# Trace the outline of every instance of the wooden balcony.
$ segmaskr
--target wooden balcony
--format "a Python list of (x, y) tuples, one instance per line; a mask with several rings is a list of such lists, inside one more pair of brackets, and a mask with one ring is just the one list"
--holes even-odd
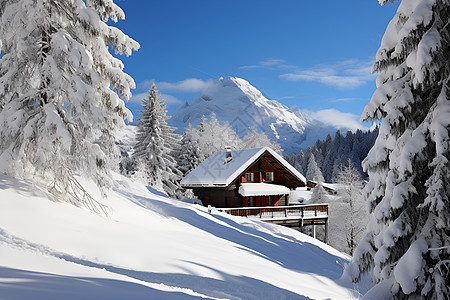
[(268, 222), (287, 225), (292, 224), (296, 225), (300, 222), (300, 226), (320, 224), (325, 224), (328, 218), (328, 204), (314, 204), (310, 205), (279, 206), (251, 207), (227, 208), (217, 208), (217, 210), (225, 212), (232, 215), (259, 219), (263, 221)]

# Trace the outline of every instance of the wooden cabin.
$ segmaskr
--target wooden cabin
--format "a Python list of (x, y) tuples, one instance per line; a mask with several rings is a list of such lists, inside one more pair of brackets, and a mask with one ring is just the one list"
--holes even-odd
[(273, 150), (267, 147), (258, 148), (238, 150), (228, 149), (214, 153), (196, 168), (189, 173), (182, 179), (181, 184), (184, 188), (193, 189), (194, 194), (201, 200), (205, 206), (209, 205), (226, 208), (243, 207), (280, 206), (288, 205), (289, 195), (292, 189), (306, 186), (306, 178)]

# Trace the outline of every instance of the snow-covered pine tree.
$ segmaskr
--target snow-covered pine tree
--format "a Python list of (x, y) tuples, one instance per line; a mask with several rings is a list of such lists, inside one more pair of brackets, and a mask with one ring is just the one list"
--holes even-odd
[(328, 195), (329, 195), (327, 191), (325, 190), (323, 186), (323, 182), (318, 182), (316, 186), (314, 187), (311, 196), (311, 200), (310, 198), (311, 203), (327, 203), (329, 198)]
[[(323, 185), (323, 181), (319, 181), (316, 185), (312, 190), (311, 198), (310, 198), (309, 202), (314, 204), (323, 203), (328, 203), (329, 201), (329, 195), (327, 191), (325, 189)], [(325, 242), (325, 232), (324, 228), (320, 225), (317, 229), (315, 224), (314, 226), (313, 224), (313, 231), (316, 235), (316, 237)], [(329, 224), (333, 225), (331, 222)]]
[(200, 162), (203, 161), (215, 152), (223, 150), (227, 146), (237, 149), (241, 145), (242, 141), (228, 123), (220, 124), (215, 114), (212, 112), (209, 122), (206, 116), (202, 116), (201, 121), (198, 127), (192, 129), (192, 138), (198, 146)]
[(305, 174), (303, 166), (303, 161), (305, 156), (305, 152), (304, 154), (303, 150), (300, 150), (300, 154), (299, 152), (298, 157), (294, 156), (293, 157), (294, 162), (293, 165), (301, 174)]
[[(355, 251), (350, 271), (354, 279), (358, 279), (362, 272), (371, 271), (375, 285), (372, 293), (386, 289), (397, 298), (449, 299), (450, 295), (450, 150), (450, 58), (450, 2), (446, 0), (411, 0), (401, 2), (396, 14), (388, 26), (377, 55), (374, 70), (379, 72), (376, 91), (363, 113), (362, 120), (381, 120), (378, 139), (362, 165), (371, 178), (364, 190), (370, 205), (370, 219), (366, 234)], [(389, 1), (380, 1), (383, 5)]]
[(191, 171), (195, 168), (202, 162), (200, 159), (200, 150), (198, 145), (198, 141), (195, 140), (193, 133), (195, 129), (194, 129), (190, 123), (189, 125), (185, 130), (183, 134), (175, 155), (174, 155), (177, 162), (178, 169), (185, 175)]
[(124, 19), (124, 12), (110, 0), (95, 1), (69, 0), (64, 2), (51, 0), (3, 0), (0, 5), (0, 50), (2, 54), (0, 64), (0, 159), (3, 171), (22, 178), (32, 180), (37, 184), (45, 184), (50, 191), (77, 203), (92, 204), (92, 200), (75, 178), (73, 174), (81, 174), (94, 180), (103, 191), (111, 185), (109, 174), (111, 168), (117, 165), (113, 160), (114, 134), (124, 123), (125, 118), (131, 119), (132, 115), (121, 99), (130, 99), (130, 89), (135, 85), (133, 79), (123, 72), (123, 63), (111, 55), (108, 48), (112, 46), (117, 53), (129, 55), (139, 48), (139, 44), (114, 27), (105, 24), (109, 20)]
[[(222, 150), (226, 147), (231, 147), (232, 149), (236, 149), (242, 144), (242, 140), (239, 137), (236, 132), (226, 120), (222, 125), (218, 124), (220, 129), (217, 139), (218, 137), (216, 144), (218, 147), (217, 151), (218, 150)], [(213, 118), (216, 118), (215, 114)]]
[[(366, 207), (362, 192), (363, 185), (358, 170), (353, 165), (350, 159), (348, 159), (347, 164), (340, 166), (340, 170), (337, 174), (335, 179), (338, 186), (337, 191), (338, 199), (334, 201), (342, 204), (342, 210), (339, 214), (336, 219), (340, 219), (341, 223), (340, 227), (344, 229), (344, 234), (346, 245), (345, 249), (340, 249), (352, 255), (354, 250), (363, 236), (367, 223), (367, 214), (365, 209)], [(330, 212), (331, 210), (334, 214), (333, 207), (330, 207)], [(329, 235), (333, 235), (331, 231)], [(331, 228), (332, 231), (335, 228)]]
[(302, 174), (305, 174), (303, 168), (303, 162), (305, 154), (304, 154), (303, 150), (300, 150), (299, 154), (289, 154), (284, 156), (285, 160), (290, 164), (298, 171)]
[(314, 181), (318, 183), (322, 183), (325, 181), (321, 171), (317, 165), (314, 154), (311, 153), (309, 159), (307, 171), (306, 176), (307, 179), (310, 180)]
[(362, 134), (362, 131), (358, 129), (355, 134), (354, 137), (351, 147), (350, 159), (353, 163), (355, 168), (358, 170), (359, 174), (362, 174), (363, 172), (361, 164), (359, 162), (363, 160), (362, 154), (364, 149), (363, 150), (364, 144), (363, 146), (361, 138)]
[(333, 182), (336, 182), (336, 179), (338, 175), (341, 171), (341, 166), (345, 165), (348, 160), (348, 158), (351, 154), (351, 147), (353, 143), (353, 135), (351, 131), (348, 131), (345, 137), (341, 136), (342, 137), (338, 140), (339, 142), (334, 162), (333, 163), (332, 176), (331, 178)]
[(133, 155), (137, 162), (139, 171), (143, 174), (146, 184), (158, 190), (166, 192), (169, 196), (176, 197), (181, 195), (179, 183), (182, 173), (178, 170), (176, 162), (173, 156), (173, 152), (177, 147), (178, 141), (174, 133), (175, 128), (168, 126), (167, 121), (170, 117), (167, 116), (166, 105), (161, 98), (155, 84), (153, 84), (146, 98), (144, 98), (142, 103), (143, 109), (141, 112), (142, 117), (138, 119), (138, 131), (136, 137), (137, 141), (135, 146)]
[(280, 155), (282, 155), (283, 150), (280, 145), (276, 142), (272, 142), (264, 132), (259, 133), (255, 128), (251, 128), (248, 134), (244, 137), (240, 146), (238, 146), (242, 149), (251, 148), (265, 147), (269, 147)]
[(209, 120), (205, 117), (205, 119), (202, 118), (202, 122), (199, 126), (199, 131), (198, 140), (204, 159), (208, 158), (212, 154), (217, 151), (224, 148), (219, 145), (222, 144), (222, 139), (220, 139), (219, 135), (222, 130), (220, 123), (215, 114), (216, 113), (211, 113)]

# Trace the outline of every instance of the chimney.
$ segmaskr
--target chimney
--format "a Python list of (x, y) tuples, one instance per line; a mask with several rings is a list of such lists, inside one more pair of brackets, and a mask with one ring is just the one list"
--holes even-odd
[(232, 155), (231, 148), (230, 146), (226, 146), (225, 149), (225, 160), (224, 164), (225, 164), (229, 163), (232, 159)]

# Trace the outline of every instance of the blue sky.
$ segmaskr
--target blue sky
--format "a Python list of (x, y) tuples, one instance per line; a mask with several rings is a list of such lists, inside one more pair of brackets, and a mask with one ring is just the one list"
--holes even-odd
[(128, 58), (121, 57), (125, 64), (125, 71), (135, 79), (138, 88), (133, 91), (134, 97), (127, 105), (137, 117), (136, 110), (140, 108), (140, 101), (152, 82), (156, 82), (168, 105), (169, 114), (173, 112), (183, 100), (191, 102), (211, 81), (223, 76), (234, 76), (244, 78), (270, 98), (277, 100), (290, 107), (296, 105), (319, 118), (342, 118), (342, 122), (356, 122), (375, 89), (375, 76), (370, 71), (375, 55), (387, 25), (395, 13), (396, 7), (390, 4), (381, 7), (376, 0), (322, 1), (288, 0), (153, 0), (149, 1), (135, 0), (115, 1), (125, 11), (126, 19), (115, 25), (141, 44), (141, 49)]

